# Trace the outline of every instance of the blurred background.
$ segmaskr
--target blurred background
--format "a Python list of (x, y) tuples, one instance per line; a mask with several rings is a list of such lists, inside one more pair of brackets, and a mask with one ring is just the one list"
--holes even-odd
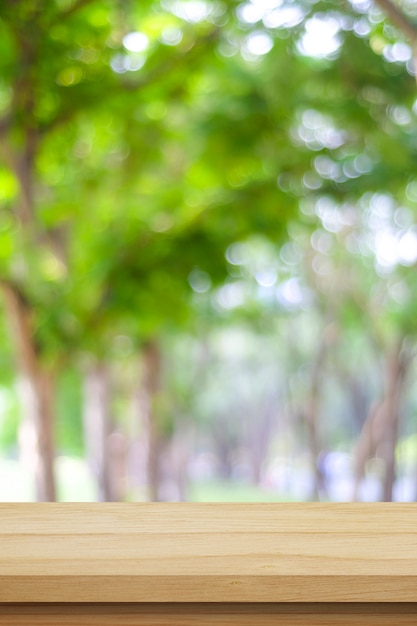
[(417, 500), (417, 372), (415, 359), (417, 332), (417, 91), (413, 52), (417, 46), (417, 4), (412, 0), (44, 0), (2, 0), (0, 4), (0, 501), (391, 501)]

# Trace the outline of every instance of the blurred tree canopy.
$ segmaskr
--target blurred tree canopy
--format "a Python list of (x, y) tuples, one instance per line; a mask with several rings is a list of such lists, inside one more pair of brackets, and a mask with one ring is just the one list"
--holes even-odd
[[(163, 438), (176, 426), (166, 424), (169, 409), (161, 391), (162, 353), (168, 334), (191, 332), (204, 319), (217, 325), (226, 310), (230, 320), (272, 318), (296, 310), (306, 293), (312, 293), (322, 323), (312, 369), (321, 369), (329, 324), (343, 325), (347, 332), (360, 333), (364, 322), (385, 356), (402, 361), (416, 330), (417, 292), (415, 288), (417, 174), (417, 107), (413, 48), (416, 42), (416, 7), (404, 1), (397, 11), (406, 28), (370, 1), (260, 0), (226, 2), (199, 0), (169, 0), (122, 3), (111, 0), (49, 0), (43, 3), (3, 0), (0, 16), (0, 276), (6, 320), (10, 331), (5, 350), (15, 355), (22, 403), (39, 499), (55, 499), (53, 426), (59, 406), (57, 388), (70, 369), (84, 379), (86, 444), (103, 499), (113, 497), (105, 451), (111, 430), (108, 371), (120, 347), (120, 337), (127, 338), (132, 355), (143, 356), (144, 413), (149, 430), (148, 463), (152, 497), (157, 498)], [(280, 253), (288, 284), (269, 311), (256, 288), (268, 283), (267, 270), (248, 260), (257, 243), (273, 257)], [(313, 460), (318, 454), (315, 425), (320, 384), (312, 371), (302, 415), (308, 424)], [(395, 370), (384, 399), (390, 403), (402, 376)], [(212, 306), (212, 293), (223, 293), (224, 308)], [(239, 307), (239, 289), (243, 282), (249, 295)], [(316, 496), (320, 491), (320, 477), (317, 473)], [(391, 464), (396, 447), (390, 446)], [(4, 377), (14, 377), (6, 367)]]

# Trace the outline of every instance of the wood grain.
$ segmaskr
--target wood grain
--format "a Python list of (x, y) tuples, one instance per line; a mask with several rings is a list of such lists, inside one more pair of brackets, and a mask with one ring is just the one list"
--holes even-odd
[(350, 602), (417, 602), (417, 506), (413, 504), (187, 504), (134, 503), (130, 504), (0, 504), (0, 602)]
[(147, 603), (140, 605), (131, 604), (113, 605), (82, 605), (74, 604), (52, 605), (0, 605), (0, 625), (15, 626), (199, 626), (349, 626), (411, 626), (417, 624), (417, 605), (375, 604), (306, 604), (302, 605), (286, 604), (239, 604), (164, 604)]

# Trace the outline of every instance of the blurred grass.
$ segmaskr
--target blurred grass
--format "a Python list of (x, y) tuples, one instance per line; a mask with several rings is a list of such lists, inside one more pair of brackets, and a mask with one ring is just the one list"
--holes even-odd
[(190, 501), (197, 502), (271, 502), (294, 501), (294, 499), (284, 494), (243, 483), (227, 482), (212, 480), (198, 483), (195, 483), (190, 486), (189, 495)]
[[(193, 483), (189, 486), (189, 501), (196, 502), (267, 502), (294, 501), (294, 498), (287, 495), (243, 483), (226, 482), (217, 480), (207, 480)], [(60, 502), (88, 502), (95, 501), (95, 486), (85, 463), (81, 458), (58, 457), (56, 461), (58, 490), (58, 498)], [(0, 458), (0, 502), (28, 502), (33, 501), (33, 491), (30, 474), (17, 460)], [(137, 500), (144, 500), (137, 493)]]

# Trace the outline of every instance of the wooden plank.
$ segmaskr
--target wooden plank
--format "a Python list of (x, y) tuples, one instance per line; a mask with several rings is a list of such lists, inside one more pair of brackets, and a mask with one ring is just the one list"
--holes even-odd
[(300, 605), (242, 604), (238, 605), (228, 604), (162, 604), (149, 603), (140, 605), (131, 604), (113, 605), (90, 605), (66, 604), (60, 605), (0, 605), (0, 625), (15, 626), (199, 626), (359, 626), (365, 625), (374, 626), (414, 626), (417, 622), (417, 605), (375, 604), (308, 604)]
[(0, 602), (334, 602), (417, 602), (417, 507), (413, 504), (212, 504), (133, 503), (129, 504), (0, 504)]

